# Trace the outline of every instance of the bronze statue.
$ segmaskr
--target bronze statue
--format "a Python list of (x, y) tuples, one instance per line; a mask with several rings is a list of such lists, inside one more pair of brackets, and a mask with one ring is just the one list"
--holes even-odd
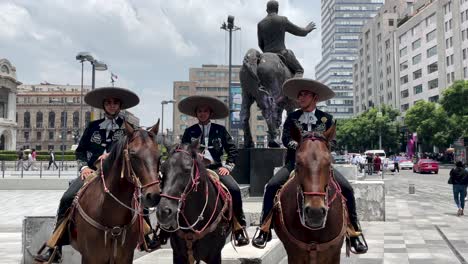
[(265, 53), (262, 54), (254, 49), (249, 49), (244, 58), (243, 64), (240, 73), (240, 78), (242, 89), (242, 95), (241, 120), (244, 132), (244, 148), (250, 148), (254, 147), (249, 122), (251, 105), (255, 102), (262, 112), (268, 127), (268, 147), (281, 147), (277, 141), (278, 129), (281, 124), (283, 109), (289, 113), (293, 111), (295, 102), (283, 95), (281, 87), (283, 83), (294, 75), (296, 77), (302, 77), (304, 70), (296, 58), (293, 52), (285, 47), (284, 41), (286, 32), (299, 36), (305, 36), (316, 28), (313, 22), (308, 24), (306, 28), (299, 27), (290, 22), (286, 17), (277, 15), (279, 6), (277, 1), (269, 1), (267, 4), (267, 11), (268, 15), (258, 23), (258, 40), (260, 49)]

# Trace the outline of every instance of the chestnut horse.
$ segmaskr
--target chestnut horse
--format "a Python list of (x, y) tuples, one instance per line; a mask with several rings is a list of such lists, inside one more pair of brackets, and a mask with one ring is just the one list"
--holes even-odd
[(143, 221), (141, 216), (143, 207), (155, 207), (160, 200), (159, 173), (159, 162), (160, 152), (155, 139), (159, 126), (159, 122), (148, 131), (134, 128), (125, 121), (126, 135), (114, 144), (108, 157), (103, 162), (101, 159), (101, 167), (98, 171), (98, 175), (82, 188), (75, 199), (74, 203), (75, 207), (72, 215), (73, 227), (71, 231), (71, 245), (81, 253), (82, 263), (102, 264), (107, 263), (125, 264), (133, 262), (134, 251), (138, 242), (142, 240)]
[(303, 135), (297, 127), (293, 126), (291, 133), (293, 140), (300, 142), (296, 154), (296, 167), (287, 183), (282, 188), (276, 196), (274, 218), (274, 228), (278, 236), (284, 245), (288, 256), (288, 264), (307, 264), (318, 263), (323, 264), (340, 263), (340, 253), (345, 234), (347, 222), (347, 215), (345, 203), (338, 184), (334, 179), (331, 163), (332, 159), (329, 148), (329, 141), (334, 138), (336, 125), (334, 125), (322, 134), (315, 132), (309, 132)]
[(170, 241), (173, 252), (173, 264), (200, 263), (201, 260), (209, 264), (221, 264), (221, 251), (225, 244), (227, 238), (231, 232), (232, 201), (229, 193), (218, 180), (212, 179), (204, 165), (198, 152), (199, 144), (197, 140), (191, 144), (177, 145), (171, 150), (167, 159), (162, 165), (161, 198), (156, 214), (161, 229), (172, 232)]

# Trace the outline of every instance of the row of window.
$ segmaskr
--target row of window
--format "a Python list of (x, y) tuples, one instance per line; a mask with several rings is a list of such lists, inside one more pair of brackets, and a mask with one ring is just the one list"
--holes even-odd
[[(47, 139), (51, 141), (51, 140), (55, 140), (55, 132), (53, 131), (48, 131), (48, 135)], [(26, 141), (27, 141), (31, 140), (30, 135), (31, 135), (29, 131), (24, 131), (23, 135), (25, 140)], [(38, 131), (37, 130), (35, 140), (41, 141), (39, 140), (45, 140), (42, 136), (42, 132)], [(67, 134), (66, 132), (62, 132), (60, 133), (56, 133), (58, 134), (58, 138), (56, 139), (61, 139), (62, 136), (64, 136), (66, 140), (67, 136)], [(41, 149), (36, 149), (39, 150)]]
[[(428, 90), (433, 89), (438, 87), (438, 78), (431, 80), (428, 83)], [(420, 84), (413, 87), (413, 93), (414, 95), (419, 94), (423, 92), (423, 86), (424, 85)], [(406, 90), (401, 91), (401, 98), (405, 98), (409, 97), (409, 93), (408, 89), (404, 89)]]
[[(439, 98), (439, 95), (436, 95), (428, 98), (429, 102), (438, 102)], [(409, 108), (409, 103), (408, 103), (401, 105), (401, 111), (407, 111)], [(421, 100), (417, 100), (413, 102), (413, 106), (414, 105), (419, 101)]]
[(20, 95), (16, 97), (16, 102), (18, 103), (31, 104), (43, 104), (47, 103), (52, 104), (70, 104), (74, 103), (75, 104), (80, 103), (80, 97), (64, 98), (66, 97), (57, 97), (31, 96), (24, 96)]
[[(31, 128), (31, 112), (25, 111), (23, 119), (23, 128)], [(36, 128), (43, 128), (44, 122), (43, 112), (36, 112)], [(55, 128), (55, 112), (52, 111), (48, 113), (48, 128)], [(79, 113), (80, 112), (76, 111), (72, 113), (72, 120), (74, 129), (79, 127)], [(65, 110), (61, 114), (61, 127), (67, 127), (68, 114)], [(91, 112), (87, 111), (85, 114), (85, 124), (89, 123), (91, 119)], [(18, 122), (18, 113), (16, 113), (16, 122)]]

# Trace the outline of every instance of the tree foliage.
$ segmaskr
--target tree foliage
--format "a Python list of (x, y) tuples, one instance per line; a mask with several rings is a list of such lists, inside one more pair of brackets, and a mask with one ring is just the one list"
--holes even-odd
[(468, 101), (468, 80), (463, 80), (461, 81), (457, 81), (450, 87), (444, 90), (440, 103), (447, 114), (449, 119), (450, 128), (448, 132), (449, 139), (449, 143), (455, 139), (460, 137), (467, 136), (468, 132), (468, 109), (467, 105)]

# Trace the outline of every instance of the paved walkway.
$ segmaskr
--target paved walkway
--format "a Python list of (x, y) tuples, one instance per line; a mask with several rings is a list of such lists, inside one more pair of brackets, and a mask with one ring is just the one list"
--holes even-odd
[[(342, 263), (396, 264), (429, 264), (433, 263), (442, 264), (466, 264), (468, 259), (468, 216), (457, 217), (451, 190), (451, 185), (446, 184), (448, 176), (448, 170), (441, 170), (439, 175), (416, 175), (407, 171), (399, 175), (386, 175), (386, 222), (362, 222), (370, 249), (368, 253), (363, 255), (352, 255), (350, 259), (342, 255)], [(0, 258), (2, 263), (8, 264), (19, 263), (21, 259), (21, 228), (22, 220), (25, 215), (54, 215), (63, 191), (0, 191)], [(414, 183), (416, 188), (416, 194), (408, 194), (408, 187), (409, 183)], [(461, 261), (456, 257), (458, 253)]]

